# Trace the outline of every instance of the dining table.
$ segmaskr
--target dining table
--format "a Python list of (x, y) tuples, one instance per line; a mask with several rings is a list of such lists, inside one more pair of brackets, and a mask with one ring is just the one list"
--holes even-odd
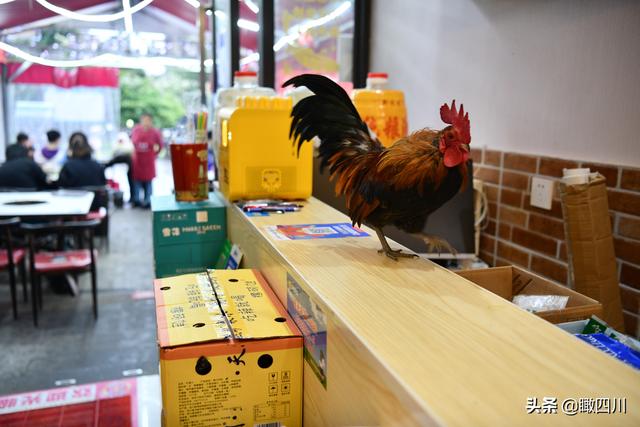
[(90, 191), (76, 190), (57, 190), (55, 191), (28, 191), (22, 192), (18, 191), (4, 192), (0, 192), (0, 217), (40, 218), (44, 220), (85, 215), (89, 213), (94, 197), (94, 193)]
[[(90, 191), (65, 189), (52, 191), (20, 191), (0, 192), (0, 217), (18, 217), (24, 221), (49, 221), (64, 220), (65, 218), (81, 216), (88, 214), (94, 198), (94, 193)], [(68, 273), (60, 276), (60, 286), (67, 289), (75, 297), (79, 292), (78, 285), (74, 277)]]

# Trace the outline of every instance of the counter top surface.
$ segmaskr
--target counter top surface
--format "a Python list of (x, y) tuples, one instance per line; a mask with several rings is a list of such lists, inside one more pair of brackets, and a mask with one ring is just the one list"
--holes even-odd
[[(300, 212), (247, 218), (237, 207), (233, 214), (241, 216), (265, 238), (274, 250), (332, 312), (391, 374), (397, 386), (405, 389), (432, 418), (449, 425), (503, 424), (507, 421), (521, 420), (518, 424), (640, 425), (640, 372), (593, 348), (551, 324), (445, 269), (425, 259), (402, 259), (396, 262), (378, 253), (380, 245), (374, 231), (363, 226), (369, 237), (305, 240), (277, 240), (265, 228), (274, 225), (351, 222), (346, 216), (316, 199), (311, 199)], [(627, 415), (581, 414), (569, 416), (562, 413), (562, 402), (569, 398), (627, 398)], [(545, 397), (557, 397), (557, 414), (527, 414), (527, 398), (536, 398), (540, 405)]]

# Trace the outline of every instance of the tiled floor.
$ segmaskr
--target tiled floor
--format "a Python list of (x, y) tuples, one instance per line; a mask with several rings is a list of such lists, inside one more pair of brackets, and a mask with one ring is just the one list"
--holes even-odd
[[(137, 370), (137, 374), (158, 374), (158, 360), (156, 342), (154, 300), (151, 296), (138, 293), (138, 298), (131, 298), (135, 291), (152, 291), (153, 268), (151, 211), (126, 208), (113, 211), (111, 219), (111, 240), (110, 253), (102, 250), (98, 259), (99, 318), (95, 322), (92, 315), (89, 275), (80, 278), (80, 296), (57, 295), (44, 285), (44, 305), (39, 329), (33, 326), (30, 303), (19, 302), (19, 320), (12, 319), (7, 273), (0, 274), (0, 346), (2, 354), (0, 366), (0, 395), (56, 387), (56, 381), (69, 384), (72, 379), (78, 384), (123, 378), (123, 371)], [(159, 161), (159, 177), (154, 184), (154, 192), (171, 193), (170, 164)]]

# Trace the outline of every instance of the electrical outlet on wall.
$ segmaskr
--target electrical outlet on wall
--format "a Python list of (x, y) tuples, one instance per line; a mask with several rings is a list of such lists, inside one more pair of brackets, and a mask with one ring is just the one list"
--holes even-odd
[(533, 177), (531, 183), (531, 205), (538, 207), (543, 209), (550, 210), (552, 206), (552, 202), (554, 185), (554, 181), (538, 177)]

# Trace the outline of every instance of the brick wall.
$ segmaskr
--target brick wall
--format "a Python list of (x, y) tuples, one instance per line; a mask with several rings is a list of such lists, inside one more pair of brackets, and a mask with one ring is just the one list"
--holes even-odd
[[(558, 180), (564, 168), (588, 167), (593, 171), (599, 171), (606, 179), (608, 188), (610, 213), (614, 233), (614, 237), (626, 332), (640, 337), (640, 169), (528, 155), (484, 149), (472, 151), (476, 178), (483, 180), (489, 204), (488, 220), (480, 238), (480, 257), (491, 265), (503, 265), (514, 264), (527, 268), (564, 285), (569, 285), (567, 250), (564, 235), (564, 225), (558, 187)], [(530, 205), (530, 180), (534, 174), (557, 181), (551, 210), (543, 210)]]

